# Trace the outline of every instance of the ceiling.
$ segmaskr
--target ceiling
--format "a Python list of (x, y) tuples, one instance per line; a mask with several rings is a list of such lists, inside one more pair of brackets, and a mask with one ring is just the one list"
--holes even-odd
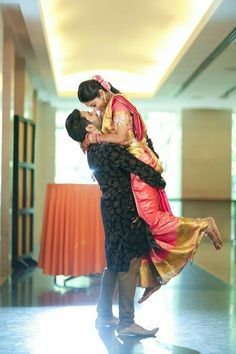
[(50, 100), (52, 104), (65, 105), (77, 102), (76, 94), (79, 82), (90, 77), (94, 74), (101, 74), (116, 87), (129, 94), (132, 98), (150, 106), (169, 107), (211, 107), (236, 109), (236, 0), (172, 0), (171, 4), (163, 0), (148, 0), (139, 3), (134, 0), (114, 2), (110, 0), (102, 0), (98, 2), (91, 0), (72, 1), (60, 0), (16, 0), (14, 1), (0, 1), (3, 5), (5, 13), (14, 32), (18, 55), (25, 58), (34, 86), (43, 100)]

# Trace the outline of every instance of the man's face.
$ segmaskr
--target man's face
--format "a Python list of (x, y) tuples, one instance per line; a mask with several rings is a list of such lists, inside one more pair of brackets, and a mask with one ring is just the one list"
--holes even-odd
[(81, 115), (82, 116), (84, 117), (93, 124), (96, 128), (100, 130), (102, 126), (102, 121), (100, 117), (98, 117), (98, 116), (95, 112), (91, 111), (93, 112), (84, 111), (80, 111)]

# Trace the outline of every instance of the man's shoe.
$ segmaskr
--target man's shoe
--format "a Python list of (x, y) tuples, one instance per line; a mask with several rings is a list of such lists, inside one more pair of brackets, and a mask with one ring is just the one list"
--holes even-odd
[(110, 319), (105, 319), (103, 318), (104, 317), (98, 316), (95, 322), (95, 326), (97, 329), (107, 327), (116, 327), (118, 325), (119, 321), (119, 319), (114, 316)]
[(131, 336), (150, 337), (155, 335), (159, 329), (160, 328), (155, 328), (151, 330), (147, 329), (144, 328), (134, 323), (126, 327), (117, 327), (116, 331), (119, 336)]

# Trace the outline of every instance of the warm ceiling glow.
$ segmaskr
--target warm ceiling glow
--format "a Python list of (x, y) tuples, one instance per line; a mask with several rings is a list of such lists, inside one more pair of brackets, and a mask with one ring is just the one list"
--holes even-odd
[[(164, 0), (147, 0), (137, 9), (136, 2), (123, 0), (126, 12), (112, 9), (112, 5), (96, 8), (93, 0), (78, 2), (62, 0), (40, 0), (45, 33), (47, 40), (49, 53), (55, 79), (58, 94), (62, 96), (76, 96), (78, 84), (82, 81), (90, 78), (95, 74), (101, 75), (119, 89), (135, 97), (151, 97), (165, 80), (191, 41), (199, 32), (221, 0), (173, 0), (171, 5)], [(124, 16), (133, 11), (133, 19)]]

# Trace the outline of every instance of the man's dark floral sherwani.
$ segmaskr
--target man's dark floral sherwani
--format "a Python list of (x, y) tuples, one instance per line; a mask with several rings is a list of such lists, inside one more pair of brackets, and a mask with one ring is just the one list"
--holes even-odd
[(105, 250), (108, 270), (116, 272), (121, 272), (128, 271), (131, 259), (142, 256), (148, 253), (150, 249), (150, 241), (152, 236), (148, 226), (138, 215), (131, 187), (130, 177), (130, 173), (136, 174), (145, 182), (155, 187), (164, 188), (165, 182), (159, 173), (130, 154), (125, 147), (115, 144), (102, 143), (90, 145), (87, 155), (88, 163), (100, 187), (102, 193), (101, 202), (101, 210), (103, 223), (105, 234)]

